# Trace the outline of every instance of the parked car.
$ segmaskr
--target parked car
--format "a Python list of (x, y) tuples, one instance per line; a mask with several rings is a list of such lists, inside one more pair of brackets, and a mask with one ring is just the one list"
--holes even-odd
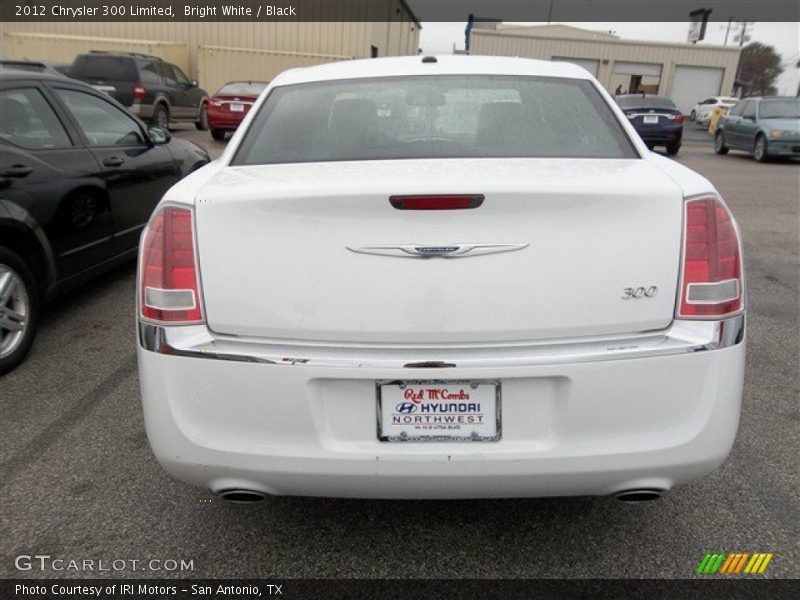
[(225, 83), (206, 103), (204, 108), (207, 127), (211, 132), (212, 137), (217, 140), (224, 140), (226, 133), (235, 130), (240, 124), (261, 93), (267, 86), (269, 82), (241, 81)]
[(30, 71), (55, 75), (66, 75), (70, 67), (68, 63), (34, 61), (26, 60), (18, 60), (9, 59), (5, 60), (0, 60), (0, 69), (12, 69), (17, 70)]
[(743, 100), (730, 109), (727, 114), (721, 118), (715, 133), (715, 151), (719, 154), (727, 154), (730, 148), (752, 153), (756, 160), (762, 162), (774, 157), (800, 157), (800, 98), (792, 97), (758, 97)]
[(76, 80), (27, 71), (1, 70), (0, 75), (0, 374), (18, 365), (30, 347), (36, 331), (40, 303), (134, 256), (142, 229), (162, 194), (183, 176), (209, 162), (208, 154), (196, 145), (172, 137), (165, 129), (147, 128), (113, 99)]
[(718, 108), (729, 109), (739, 101), (736, 97), (711, 97), (697, 103), (691, 110), (689, 117), (690, 121), (696, 121), (698, 125), (703, 125), (707, 126), (715, 109)]
[(172, 122), (192, 121), (199, 130), (206, 128), (200, 112), (207, 98), (207, 92), (199, 87), (196, 81), (189, 79), (180, 68), (157, 57), (142, 54), (93, 51), (76, 57), (68, 73), (72, 77), (89, 83), (97, 89), (106, 92), (142, 119), (159, 128), (166, 129)]
[(678, 154), (682, 141), (684, 116), (670, 99), (656, 95), (638, 94), (619, 95), (615, 99), (635, 129), (650, 150), (659, 145), (664, 145), (668, 155)]
[(503, 57), (447, 56), (387, 58), (335, 63), (284, 72), (274, 79), (220, 159), (169, 189), (143, 235), (137, 284), (139, 373), (147, 434), (157, 459), (174, 476), (233, 500), (255, 500), (270, 494), (396, 498), (439, 498), (611, 494), (629, 500), (653, 499), (672, 486), (704, 476), (724, 462), (736, 436), (744, 372), (744, 285), (739, 235), (732, 214), (711, 182), (676, 162), (650, 152), (614, 101), (585, 69), (571, 64)]

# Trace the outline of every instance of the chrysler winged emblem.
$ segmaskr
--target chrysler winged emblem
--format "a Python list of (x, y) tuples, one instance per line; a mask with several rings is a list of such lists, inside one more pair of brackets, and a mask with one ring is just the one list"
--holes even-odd
[(439, 245), (417, 244), (346, 246), (349, 250), (358, 253), (413, 258), (458, 258), (474, 256), (509, 252), (523, 249), (527, 247), (529, 243), (506, 244), (460, 243), (458, 244), (443, 244)]

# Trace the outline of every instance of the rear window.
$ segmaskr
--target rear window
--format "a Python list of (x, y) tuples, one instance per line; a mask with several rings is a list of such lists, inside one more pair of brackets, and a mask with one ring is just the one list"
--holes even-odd
[(97, 55), (84, 55), (78, 57), (69, 73), (74, 77), (85, 79), (111, 81), (132, 81), (137, 80), (136, 70), (132, 59), (125, 57)]
[(667, 98), (655, 96), (643, 96), (632, 95), (630, 96), (621, 96), (616, 99), (621, 108), (626, 109), (638, 108), (669, 109), (677, 110), (675, 104)]
[(225, 95), (258, 96), (269, 85), (265, 82), (232, 82), (223, 86), (217, 91), (216, 95)]
[(244, 165), (307, 162), (434, 158), (535, 157), (632, 158), (637, 156), (629, 139), (604, 99), (588, 80), (538, 77), (448, 75), (362, 79), (319, 82), (280, 87), (273, 90), (250, 125), (231, 164)]

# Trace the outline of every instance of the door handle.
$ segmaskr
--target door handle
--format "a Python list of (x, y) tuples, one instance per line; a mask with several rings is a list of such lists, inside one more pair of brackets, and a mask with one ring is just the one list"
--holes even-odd
[(116, 167), (120, 166), (125, 162), (123, 158), (116, 156), (112, 156), (103, 160), (103, 165), (110, 167)]
[(25, 165), (20, 164), (16, 164), (0, 172), (0, 177), (18, 178), (22, 178), (27, 176), (33, 172), (33, 168)]

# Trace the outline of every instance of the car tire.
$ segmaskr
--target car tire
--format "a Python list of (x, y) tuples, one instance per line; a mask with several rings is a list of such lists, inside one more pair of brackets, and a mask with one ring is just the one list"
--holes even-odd
[(696, 111), (694, 110), (692, 110), (689, 116), (689, 120), (691, 121), (695, 121), (696, 119)]
[(200, 110), (199, 116), (199, 120), (195, 122), (195, 126), (197, 130), (202, 131), (209, 129), (208, 122), (208, 109), (206, 104), (204, 103)]
[(681, 145), (680, 143), (672, 143), (666, 145), (666, 150), (667, 154), (673, 156), (677, 154), (679, 152)]
[(725, 144), (724, 139), (724, 135), (722, 131), (717, 131), (715, 135), (714, 142), (714, 150), (716, 154), (723, 155), (727, 154), (729, 152), (729, 148)]
[(211, 132), (212, 138), (215, 140), (222, 141), (224, 140), (226, 135), (226, 131), (225, 130), (217, 129), (212, 129)]
[(769, 159), (767, 148), (767, 140), (763, 134), (759, 134), (756, 139), (753, 151), (753, 155), (756, 161), (761, 162), (767, 162)]
[(152, 126), (161, 128), (166, 130), (169, 126), (169, 109), (163, 104), (159, 103), (154, 108), (150, 122)]
[[(14, 368), (22, 361), (32, 345), (38, 324), (39, 299), (36, 281), (30, 269), (21, 257), (10, 249), (0, 246), (0, 375), (8, 372)], [(8, 319), (10, 311), (23, 316), (20, 331), (8, 327), (12, 323), (20, 323), (19, 318)]]

